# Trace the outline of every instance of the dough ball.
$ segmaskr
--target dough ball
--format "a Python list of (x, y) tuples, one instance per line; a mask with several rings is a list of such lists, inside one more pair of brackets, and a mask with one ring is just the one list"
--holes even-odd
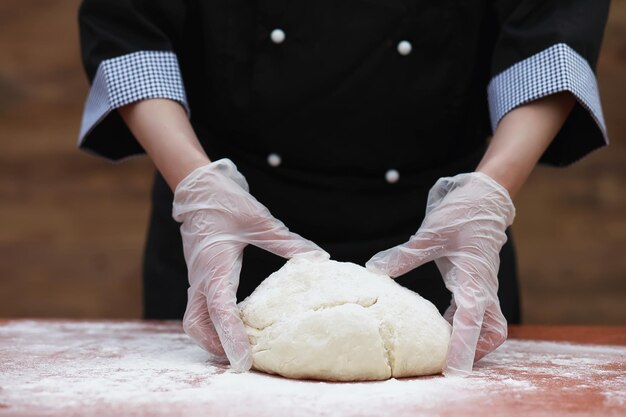
[(291, 260), (261, 283), (251, 295), (238, 305), (252, 346), (254, 369), (290, 378), (340, 381), (383, 380), (392, 377), (407, 377), (441, 373), (452, 329), (433, 304), (384, 275), (375, 274), (356, 264), (332, 261), (312, 261), (299, 257)]

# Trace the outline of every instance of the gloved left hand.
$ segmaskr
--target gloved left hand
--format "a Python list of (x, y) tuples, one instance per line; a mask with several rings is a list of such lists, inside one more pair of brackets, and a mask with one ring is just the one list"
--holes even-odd
[(506, 240), (505, 230), (513, 221), (515, 210), (507, 190), (490, 177), (482, 173), (477, 172), (440, 179), (429, 192), (425, 218), (419, 230), (405, 243), (375, 255), (365, 264), (368, 269), (395, 277), (399, 276), (427, 262), (434, 260), (444, 280), (446, 287), (452, 292), (452, 303), (443, 316), (451, 323), (453, 328), (444, 371), (444, 375), (462, 375), (471, 372), (473, 363), (502, 344), (507, 337), (507, 323), (501, 311), (497, 294), (498, 286), (499, 252)]
[(268, 209), (248, 192), (248, 183), (230, 159), (222, 159), (196, 169), (181, 181), (175, 189), (173, 215), (176, 220), (182, 222), (181, 233), (189, 280), (188, 302), (183, 321), (183, 329), (195, 342), (214, 355), (227, 357), (234, 370), (243, 371), (250, 369), (252, 362), (252, 354), (247, 334), (239, 314), (236, 297), (245, 246), (251, 244), (282, 257), (306, 256), (312, 259), (328, 259), (328, 254), (315, 244), (288, 230), (284, 224), (272, 216)]

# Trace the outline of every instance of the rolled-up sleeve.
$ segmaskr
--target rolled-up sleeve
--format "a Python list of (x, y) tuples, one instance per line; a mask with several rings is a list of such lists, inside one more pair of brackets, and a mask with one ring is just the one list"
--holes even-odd
[(502, 118), (509, 112), (519, 106), (558, 92), (569, 92), (576, 97), (577, 103), (559, 133), (542, 157), (541, 162), (553, 165), (567, 165), (581, 158), (590, 152), (609, 143), (596, 79), (595, 70), (608, 11), (609, 0), (573, 0), (565, 2), (554, 0), (493, 0), (498, 18), (499, 33), (492, 60), (492, 77), (488, 87), (489, 107), (492, 127), (494, 131)]
[(85, 0), (80, 8), (79, 21), (83, 62), (91, 85), (84, 108), (78, 142), (80, 148), (112, 160), (117, 160), (144, 152), (115, 109), (140, 100), (159, 98), (172, 100), (179, 103), (190, 113), (175, 46), (182, 28), (183, 2), (162, 0), (156, 1), (119, 0), (115, 2), (100, 0)]

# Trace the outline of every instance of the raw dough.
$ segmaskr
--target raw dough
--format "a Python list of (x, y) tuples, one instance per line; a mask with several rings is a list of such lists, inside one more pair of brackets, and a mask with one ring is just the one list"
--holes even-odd
[(312, 261), (302, 258), (294, 258), (260, 284), (252, 294), (238, 305), (251, 343), (253, 354), (253, 368), (268, 373), (278, 374), (290, 378), (342, 381), (375, 380), (433, 374), (441, 372), (447, 351), (451, 329), (433, 304), (384, 275), (375, 274), (356, 264), (332, 261)]

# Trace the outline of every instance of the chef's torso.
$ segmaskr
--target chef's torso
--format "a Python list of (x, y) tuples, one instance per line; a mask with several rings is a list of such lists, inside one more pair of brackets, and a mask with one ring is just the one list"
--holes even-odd
[(318, 0), (310, 2), (272, 0), (198, 1), (190, 3), (185, 36), (180, 55), (192, 111), (192, 120), (206, 143), (227, 153), (236, 152), (270, 167), (322, 175), (338, 175), (384, 179), (389, 182), (456, 162), (482, 147), (488, 132), (486, 86), (489, 60), (484, 1), (457, 2), (452, 0), (429, 1), (373, 0)]

